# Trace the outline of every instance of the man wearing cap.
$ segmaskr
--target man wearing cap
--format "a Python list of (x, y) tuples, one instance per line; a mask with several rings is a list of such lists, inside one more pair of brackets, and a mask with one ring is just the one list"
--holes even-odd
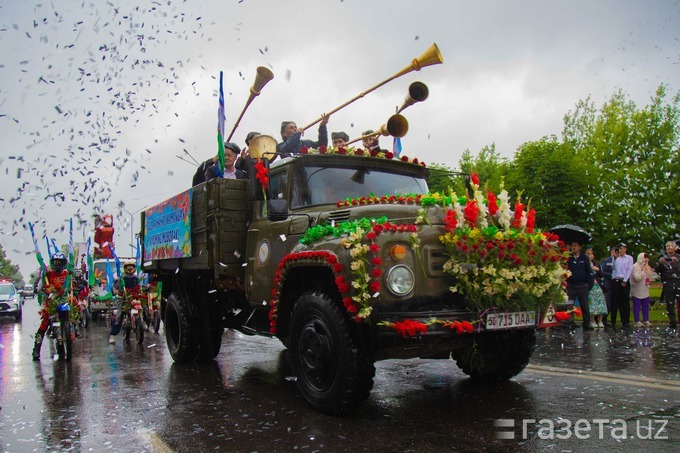
[(571, 274), (567, 279), (567, 293), (569, 300), (574, 300), (578, 298), (581, 309), (583, 322), (582, 327), (584, 331), (593, 329), (590, 325), (590, 316), (588, 294), (594, 285), (594, 281), (590, 261), (582, 251), (581, 243), (573, 241), (570, 246), (572, 254), (568, 260), (568, 269)]
[(251, 158), (248, 152), (248, 149), (252, 140), (260, 136), (261, 134), (255, 131), (250, 131), (247, 135), (245, 139), (246, 147), (241, 152), (240, 157), (236, 163), (235, 166), (237, 169), (248, 173), (247, 167), (248, 169), (247, 163)]
[(373, 136), (365, 138), (362, 140), (363, 147), (369, 151), (379, 152), (383, 151), (379, 145), (379, 136), (375, 135), (373, 130), (367, 130), (362, 133), (362, 137), (365, 137), (369, 135)]
[(335, 148), (344, 148), (349, 140), (349, 135), (344, 132), (332, 132), (331, 135), (332, 146)]
[(676, 303), (680, 303), (680, 253), (678, 253), (678, 244), (674, 241), (668, 241), (665, 245), (665, 252), (659, 258), (655, 271), (660, 275), (663, 286), (663, 296), (665, 301), (669, 319), (669, 327), (673, 329), (677, 328), (677, 324)]
[(281, 134), (283, 141), (277, 144), (276, 149), (278, 155), (285, 157), (292, 155), (299, 154), (302, 147), (311, 148), (317, 148), (321, 146), (328, 146), (328, 141), (327, 124), (330, 116), (323, 113), (318, 132), (318, 140), (315, 142), (311, 140), (305, 140), (301, 138), (305, 130), (297, 128), (296, 123), (292, 121), (285, 121), (281, 123)]
[(627, 248), (626, 243), (619, 243), (617, 248), (618, 252), (614, 262), (612, 277), (611, 310), (611, 322), (612, 328), (615, 328), (617, 313), (620, 311), (622, 327), (626, 329), (629, 328), (630, 316), (630, 304), (629, 300), (630, 288), (629, 283), (634, 264), (632, 256), (626, 254)]
[[(229, 179), (247, 179), (248, 175), (243, 171), (235, 168), (235, 163), (237, 158), (241, 151), (237, 144), (230, 142), (224, 143), (225, 153), (225, 162), (224, 171), (222, 177)], [(216, 157), (214, 164), (208, 167), (205, 172), (205, 181), (208, 181), (219, 176), (219, 171), (217, 159)]]

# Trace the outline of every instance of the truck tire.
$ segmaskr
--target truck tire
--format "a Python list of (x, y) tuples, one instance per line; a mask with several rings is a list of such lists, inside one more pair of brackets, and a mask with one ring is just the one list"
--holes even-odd
[(197, 361), (202, 362), (209, 361), (217, 357), (220, 351), (224, 329), (220, 323), (220, 318), (214, 307), (211, 307), (209, 302), (204, 300), (201, 309), (202, 313), (200, 317), (199, 340)]
[(304, 399), (313, 407), (323, 412), (335, 414), (355, 409), (368, 398), (373, 382), (375, 368), (364, 347), (360, 346), (352, 337), (346, 320), (335, 303), (327, 295), (317, 292), (303, 294), (293, 308), (289, 337), (291, 367), (296, 379), (297, 386)]
[(457, 352), (453, 354), (459, 368), (473, 379), (488, 382), (495, 382), (507, 380), (519, 374), (528, 364), (533, 351), (536, 340), (536, 330), (510, 330), (478, 335), (476, 339), (476, 351), (467, 351)]
[(171, 293), (167, 300), (167, 304), (165, 312), (165, 324), (166, 340), (169, 352), (175, 362), (184, 363), (192, 361), (196, 357), (197, 345), (188, 314), (188, 307), (181, 300), (176, 293)]

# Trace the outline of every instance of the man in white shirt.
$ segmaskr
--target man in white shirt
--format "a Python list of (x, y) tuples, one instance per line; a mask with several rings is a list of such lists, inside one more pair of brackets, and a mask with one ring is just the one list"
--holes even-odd
[(618, 252), (614, 262), (612, 276), (611, 311), (611, 325), (614, 330), (618, 311), (621, 315), (621, 321), (623, 329), (628, 329), (630, 321), (630, 303), (629, 299), (630, 291), (630, 285), (629, 283), (634, 263), (632, 256), (626, 254), (627, 248), (625, 243), (618, 244)]

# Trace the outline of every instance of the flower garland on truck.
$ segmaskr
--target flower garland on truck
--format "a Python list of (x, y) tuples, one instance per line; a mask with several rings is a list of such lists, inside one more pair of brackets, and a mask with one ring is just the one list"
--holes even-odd
[[(535, 210), (522, 203), (520, 192), (511, 211), (509, 193), (503, 187), (498, 195), (488, 190), (485, 198), (480, 189), (478, 175), (472, 175), (473, 196), (469, 199), (451, 192), (447, 195), (439, 193), (380, 196), (373, 195), (338, 201), (338, 207), (378, 204), (410, 204), (422, 207), (414, 224), (393, 224), (385, 218), (373, 219), (366, 218), (329, 225), (318, 225), (308, 229), (299, 242), (308, 245), (327, 237), (342, 238), (342, 246), (350, 251), (352, 281), (348, 283), (342, 275), (343, 269), (336, 256), (321, 252), (301, 252), (287, 255), (282, 260), (275, 278), (270, 308), (270, 332), (275, 333), (280, 286), (286, 269), (293, 262), (315, 258), (332, 268), (347, 313), (357, 322), (367, 322), (372, 312), (371, 300), (380, 294), (381, 261), (376, 236), (386, 232), (409, 233), (412, 247), (420, 261), (418, 225), (430, 222), (429, 209), (443, 209), (445, 233), (439, 237), (448, 257), (443, 267), (443, 271), (456, 278), (450, 292), (465, 294), (469, 307), (483, 311), (514, 311), (538, 308), (542, 314), (551, 302), (563, 298), (562, 289), (568, 272), (564, 265), (567, 255), (565, 246), (556, 235), (535, 229)], [(380, 320), (377, 325), (390, 327), (403, 336), (414, 336), (425, 333), (430, 326), (439, 325), (460, 334), (473, 333), (475, 324), (465, 321), (444, 321), (433, 318), (426, 323), (408, 319), (393, 323)]]

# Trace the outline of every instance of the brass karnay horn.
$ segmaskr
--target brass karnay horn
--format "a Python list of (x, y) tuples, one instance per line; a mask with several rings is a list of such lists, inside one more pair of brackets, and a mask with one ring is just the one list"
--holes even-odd
[(408, 122), (406, 118), (398, 113), (389, 118), (386, 124), (381, 125), (376, 132), (351, 140), (344, 145), (348, 145), (364, 139), (380, 135), (385, 136), (389, 135), (396, 138), (400, 138), (406, 135), (408, 131)]
[(274, 75), (272, 71), (265, 67), (260, 66), (257, 69), (256, 77), (253, 85), (250, 89), (250, 95), (244, 107), (232, 129), (226, 141), (229, 142), (238, 126), (245, 112), (255, 97), (259, 95), (261, 90), (268, 82), (274, 78)]
[[(414, 70), (418, 71), (422, 68), (431, 65), (443, 63), (443, 58), (436, 44), (432, 44), (421, 56), (412, 60), (411, 64), (389, 78), (372, 87), (336, 108), (326, 113), (328, 116), (336, 112), (369, 93), (391, 81)], [(305, 130), (322, 120), (322, 116), (301, 129)]]
[(409, 93), (406, 97), (404, 102), (401, 107), (397, 110), (397, 114), (415, 103), (424, 101), (428, 98), (429, 92), (427, 85), (421, 82), (417, 81), (412, 83), (409, 87)]

